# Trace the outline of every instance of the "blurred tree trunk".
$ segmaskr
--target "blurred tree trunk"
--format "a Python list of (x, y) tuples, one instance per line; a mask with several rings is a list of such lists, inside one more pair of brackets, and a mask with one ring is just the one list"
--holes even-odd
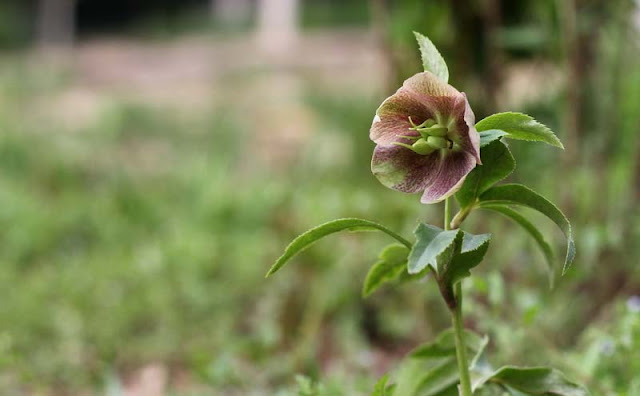
[(74, 15), (75, 9), (75, 0), (39, 0), (37, 7), (37, 42), (42, 47), (56, 47), (67, 48), (73, 45), (75, 37), (75, 19)]
[(487, 101), (485, 111), (489, 113), (495, 113), (498, 109), (498, 92), (499, 92), (503, 74), (503, 68), (502, 53), (498, 42), (500, 27), (502, 23), (501, 0), (485, 0), (483, 18), (485, 50), (485, 75), (483, 81)]
[(388, 0), (370, 0), (370, 9), (373, 28), (376, 42), (384, 62), (383, 66), (384, 70), (384, 79), (383, 86), (386, 94), (391, 95), (397, 87), (397, 78), (400, 74), (400, 67), (398, 58), (395, 53), (389, 35), (389, 23), (391, 11)]
[(588, 79), (588, 67), (593, 52), (593, 48), (597, 41), (598, 26), (592, 25), (588, 31), (581, 29), (579, 21), (584, 1), (578, 0), (559, 0), (560, 6), (561, 24), (563, 28), (563, 43), (566, 62), (565, 69), (566, 76), (567, 106), (565, 113), (564, 128), (566, 134), (567, 162), (571, 165), (576, 163), (580, 142), (580, 133), (585, 102), (584, 94)]
[[(449, 3), (451, 19), (451, 25), (456, 27), (452, 32), (454, 36), (452, 41), (456, 44), (452, 47), (453, 56), (451, 58), (454, 62), (449, 63), (449, 70), (451, 83), (455, 86), (468, 88), (466, 92), (472, 96), (483, 94), (484, 87), (481, 81), (484, 76), (479, 72), (480, 67), (475, 62), (479, 52), (483, 52), (481, 44), (482, 26), (482, 16), (476, 7), (477, 3), (467, 0), (453, 0)], [(474, 102), (474, 111), (477, 117), (488, 114), (487, 107), (484, 100)]]
[(260, 47), (268, 53), (277, 54), (282, 54), (288, 52), (296, 42), (298, 37), (298, 25), (297, 20), (298, 14), (299, 0), (258, 0), (258, 40)]
[(210, 8), (212, 19), (221, 24), (222, 26), (231, 28), (244, 26), (248, 23), (251, 12), (251, 0), (210, 0)]

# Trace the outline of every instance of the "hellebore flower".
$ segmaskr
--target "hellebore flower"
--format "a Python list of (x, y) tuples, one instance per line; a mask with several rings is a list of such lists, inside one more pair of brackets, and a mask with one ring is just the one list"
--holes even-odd
[(457, 191), (462, 184), (466, 176), (480, 162), (479, 135), (475, 128), (475, 117), (464, 94), (458, 91), (429, 72), (421, 72), (407, 79), (396, 93), (385, 100), (377, 110), (370, 131), (370, 137), (376, 144), (372, 160), (372, 171), (382, 184), (393, 189), (408, 193), (423, 192), (421, 202), (427, 204), (441, 201)]

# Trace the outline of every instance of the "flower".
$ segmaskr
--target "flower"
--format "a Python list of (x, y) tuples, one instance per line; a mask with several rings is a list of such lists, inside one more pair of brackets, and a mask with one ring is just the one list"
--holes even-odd
[(475, 118), (465, 95), (429, 72), (423, 72), (410, 77), (397, 92), (385, 100), (377, 110), (370, 131), (370, 137), (376, 144), (371, 165), (372, 171), (382, 184), (390, 188), (407, 193), (423, 192), (421, 202), (427, 204), (441, 201), (456, 192), (462, 184), (466, 176), (480, 162), (479, 135), (475, 128)]

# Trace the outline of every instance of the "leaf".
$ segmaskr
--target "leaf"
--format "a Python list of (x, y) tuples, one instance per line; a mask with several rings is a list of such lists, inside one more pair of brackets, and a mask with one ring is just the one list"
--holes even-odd
[(538, 122), (533, 118), (523, 113), (511, 112), (504, 112), (491, 115), (476, 123), (475, 127), (478, 132), (493, 130), (501, 130), (507, 133), (505, 137), (517, 140), (534, 141), (543, 142), (559, 148), (565, 149), (561, 142), (551, 130), (546, 126)]
[(442, 396), (450, 394), (450, 388), (456, 389), (459, 379), (455, 354), (445, 358), (433, 360), (412, 359), (408, 359), (402, 362), (397, 373), (397, 382), (396, 395), (409, 396)]
[(507, 392), (503, 387), (497, 384), (486, 384), (473, 392), (473, 396), (509, 396), (511, 395), (516, 396), (511, 393)]
[(458, 202), (462, 208), (468, 207), (476, 202), (477, 197), (493, 185), (502, 180), (511, 174), (515, 168), (516, 164), (514, 159), (510, 151), (506, 145), (500, 141), (495, 140), (481, 150), (481, 156), (482, 164), (475, 167), (466, 178), (462, 186), (455, 196)]
[(500, 139), (502, 137), (508, 135), (508, 133), (504, 131), (495, 129), (492, 129), (480, 132), (479, 131), (480, 141), (480, 146), (481, 148), (496, 140)]
[(418, 43), (424, 70), (430, 72), (445, 82), (448, 82), (449, 72), (446, 63), (444, 59), (430, 39), (420, 33), (413, 31), (414, 34)]
[(521, 214), (508, 206), (484, 204), (482, 209), (485, 209), (497, 212), (505, 216), (518, 224), (527, 231), (541, 249), (548, 266), (551, 285), (553, 286), (553, 275), (554, 277), (553, 264), (554, 260), (552, 248), (551, 247), (537, 227)]
[(444, 283), (448, 285), (453, 285), (462, 279), (471, 275), (470, 270), (479, 264), (482, 260), (488, 249), (491, 237), (491, 234), (474, 235), (464, 232), (463, 237), (461, 252), (453, 257), (450, 263), (445, 268), (445, 270), (441, 277)]
[(416, 236), (416, 242), (408, 257), (408, 273), (413, 274), (418, 273), (428, 266), (431, 266), (436, 273), (439, 273), (444, 265), (449, 263), (455, 252), (456, 241), (462, 239), (462, 231), (458, 230), (445, 231), (437, 227), (421, 223), (414, 232)]
[(384, 374), (375, 385), (371, 396), (393, 396), (395, 384), (387, 385), (389, 378), (389, 374)]
[(266, 276), (270, 276), (276, 272), (294, 256), (314, 243), (318, 240), (328, 235), (342, 231), (366, 231), (379, 230), (391, 236), (410, 249), (412, 244), (399, 235), (385, 227), (377, 223), (362, 219), (352, 218), (345, 218), (331, 221), (318, 226), (309, 230), (295, 238), (286, 248), (283, 254), (269, 270)]
[[(455, 334), (453, 328), (448, 328), (439, 334), (433, 342), (425, 343), (411, 351), (409, 355), (413, 358), (420, 358), (424, 359), (431, 358), (440, 358), (450, 356), (455, 356)], [(466, 329), (464, 339), (469, 350), (475, 353), (482, 348), (485, 339), (476, 333)]]
[(546, 395), (569, 396), (586, 396), (590, 394), (585, 388), (567, 379), (560, 371), (546, 367), (535, 367), (527, 368), (523, 367), (505, 366), (486, 377), (475, 386), (479, 387), (489, 383), (499, 384), (523, 393), (527, 395)]
[(405, 271), (408, 257), (410, 251), (406, 246), (399, 244), (391, 244), (382, 250), (379, 256), (379, 261), (374, 264), (366, 276), (362, 292), (363, 297), (367, 297), (384, 283), (394, 279)]
[[(402, 364), (398, 373), (397, 390), (396, 394), (406, 396), (457, 396), (457, 386), (459, 382), (453, 329), (447, 329), (438, 335), (434, 341), (423, 345), (414, 350)], [(468, 330), (465, 330), (465, 342), (471, 355), (478, 355), (484, 348), (488, 339)]]
[(532, 190), (520, 184), (507, 184), (493, 187), (480, 196), (480, 207), (487, 205), (493, 207), (501, 205), (516, 205), (529, 207), (543, 214), (553, 221), (563, 232), (567, 239), (567, 251), (562, 273), (566, 273), (572, 262), (575, 256), (575, 244), (573, 238), (571, 225), (566, 217), (555, 205), (539, 194)]
[(311, 379), (305, 376), (301, 375), (296, 375), (295, 378), (298, 387), (297, 392), (298, 396), (319, 396), (319, 392), (318, 387)]

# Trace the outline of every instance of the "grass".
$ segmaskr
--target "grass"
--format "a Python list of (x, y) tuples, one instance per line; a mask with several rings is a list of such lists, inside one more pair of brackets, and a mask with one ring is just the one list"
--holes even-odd
[[(348, 235), (321, 242), (272, 279), (264, 280), (265, 272), (291, 238), (311, 226), (333, 218), (351, 216), (383, 221), (408, 237), (420, 218), (438, 222), (438, 209), (417, 205), (417, 197), (398, 194), (381, 187), (368, 172), (371, 148), (366, 132), (377, 102), (357, 92), (341, 97), (310, 90), (304, 102), (317, 119), (313, 133), (286, 167), (268, 168), (246, 145), (254, 140), (236, 108), (218, 108), (186, 117), (155, 105), (117, 98), (99, 110), (95, 119), (78, 129), (50, 121), (40, 113), (41, 99), (66, 88), (73, 80), (64, 73), (45, 78), (16, 63), (5, 63), (0, 76), (0, 302), (0, 388), (19, 392), (73, 392), (111, 389), (144, 365), (157, 362), (167, 367), (175, 394), (191, 394), (179, 384), (182, 377), (193, 388), (243, 394), (256, 389), (270, 389), (277, 394), (294, 394), (296, 372), (321, 380), (326, 393), (366, 394), (377, 377), (409, 348), (450, 324), (433, 286), (426, 283), (381, 290), (365, 302), (359, 297), (361, 282), (387, 238), (376, 234)], [(580, 363), (610, 332), (627, 334), (635, 342), (638, 334), (624, 325), (638, 319), (624, 308), (625, 294), (598, 294), (599, 311), (590, 311), (592, 289), (616, 279), (597, 275), (579, 258), (574, 271), (552, 294), (547, 291), (542, 259), (526, 238), (505, 222), (473, 214), (470, 229), (507, 234), (500, 250), (491, 248), (487, 263), (477, 270), (486, 275), (468, 282), (469, 325), (492, 336), (491, 351), (497, 362), (542, 363), (550, 360), (586, 383), (608, 378), (604, 386), (611, 390), (634, 375), (619, 366), (620, 353), (636, 353), (624, 343), (600, 363), (585, 367)], [(579, 248), (597, 258), (610, 254), (606, 264), (630, 254), (601, 239), (605, 231), (590, 224), (589, 212), (599, 204), (588, 199), (574, 219)], [(522, 168), (513, 178), (531, 179), (554, 166), (554, 158), (514, 144)], [(560, 181), (538, 180), (538, 188), (553, 197)], [(579, 178), (586, 199), (598, 189)], [(306, 379), (298, 378), (301, 388), (314, 388)], [(634, 292), (633, 276), (624, 292)], [(584, 169), (567, 171), (580, 176)]]

